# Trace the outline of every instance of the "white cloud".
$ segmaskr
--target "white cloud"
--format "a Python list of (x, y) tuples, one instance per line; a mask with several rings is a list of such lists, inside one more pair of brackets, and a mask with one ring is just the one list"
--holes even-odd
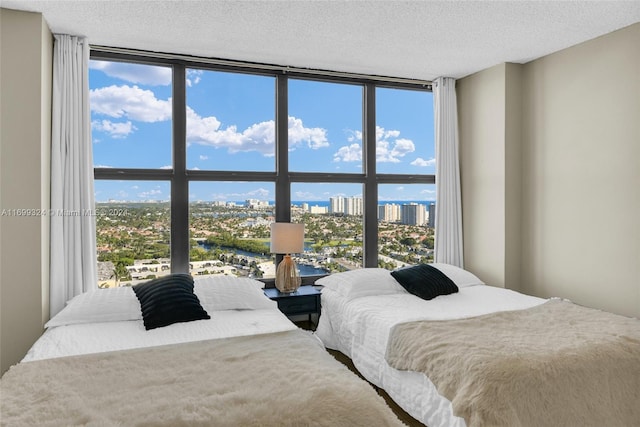
[[(271, 120), (253, 124), (240, 132), (235, 124), (223, 128), (221, 122), (214, 116), (203, 117), (187, 106), (187, 142), (219, 148), (225, 148), (231, 153), (256, 151), (268, 156), (275, 156), (275, 122)], [(172, 115), (171, 98), (164, 100), (158, 99), (151, 90), (145, 90), (135, 86), (118, 86), (114, 85), (90, 91), (92, 112), (115, 118), (127, 118), (131, 120), (149, 123), (170, 120)], [(301, 119), (290, 116), (288, 119), (290, 147), (305, 143), (311, 150), (329, 146), (326, 129), (305, 127)], [(96, 126), (102, 126), (104, 131), (120, 132), (116, 135), (123, 137), (128, 128), (103, 119), (103, 125), (96, 121)], [(132, 125), (128, 130), (131, 132), (137, 128)]]
[[(231, 153), (255, 151), (259, 152), (266, 156), (275, 156), (275, 122), (272, 120), (256, 123), (241, 131), (234, 125), (223, 128), (221, 123), (215, 116), (201, 117), (191, 107), (187, 107), (187, 142), (219, 148), (225, 148)], [(294, 117), (289, 117), (289, 141), (291, 146), (305, 142), (310, 148), (315, 149), (329, 145), (325, 130), (320, 128), (310, 128), (304, 127), (303, 121)]]
[(156, 196), (162, 195), (162, 191), (158, 189), (151, 189), (153, 190), (145, 191), (141, 192), (137, 194), (138, 197), (142, 199), (148, 199), (152, 198)]
[(318, 198), (314, 193), (305, 191), (295, 191), (294, 194), (295, 200), (318, 200)]
[(350, 135), (347, 138), (348, 142), (361, 141), (362, 141), (362, 132), (360, 131), (355, 131), (349, 130), (347, 131)]
[(329, 142), (327, 139), (327, 131), (322, 128), (308, 128), (304, 127), (302, 120), (291, 116), (288, 116), (288, 131), (289, 145), (296, 145), (306, 141), (308, 147), (312, 149), (316, 149), (329, 146)]
[(172, 71), (170, 67), (156, 66), (151, 66), (131, 63), (91, 60), (88, 68), (102, 71), (109, 76), (117, 78), (133, 83), (158, 86), (166, 86), (172, 84)]
[(169, 170), (167, 169), (172, 169), (172, 165), (163, 165), (165, 166), (161, 166), (160, 169)]
[(94, 165), (94, 168), (113, 168), (113, 166), (105, 165)]
[(267, 199), (268, 198), (270, 194), (269, 190), (262, 188), (258, 188), (258, 189), (251, 191), (247, 192), (247, 198)]
[[(388, 132), (377, 132), (375, 136), (383, 138), (376, 141), (376, 149), (377, 147), (376, 156), (378, 162), (386, 162), (399, 163), (402, 157), (411, 152), (415, 151), (415, 145), (411, 140), (398, 138), (399, 132), (397, 131), (390, 131)], [(391, 140), (391, 138), (397, 138), (395, 140)]]
[[(376, 157), (378, 162), (386, 162), (399, 163), (403, 157), (410, 153), (415, 151), (415, 144), (409, 139), (403, 138), (399, 138), (400, 131), (396, 130), (386, 130), (380, 126), (376, 126)], [(362, 160), (362, 153), (361, 145), (356, 142), (351, 145), (340, 147), (334, 155), (334, 161), (354, 162)], [(347, 138), (349, 142), (362, 141), (362, 132), (358, 131), (352, 131), (352, 134)]]
[(221, 123), (215, 116), (203, 117), (199, 116), (192, 108), (187, 107), (187, 141), (190, 143), (196, 143), (217, 148), (226, 148), (230, 153), (253, 151), (258, 151), (265, 155), (273, 156), (275, 153), (274, 145), (275, 137), (275, 126), (273, 121), (268, 121), (254, 124), (241, 132), (238, 131), (236, 126), (232, 125), (222, 130)]
[(200, 160), (205, 161), (203, 160), (208, 160), (208, 156), (204, 155), (200, 155), (199, 158)]
[(396, 130), (388, 130), (388, 131), (383, 128), (379, 126), (376, 126), (376, 139), (377, 141), (386, 140), (390, 138), (395, 138), (399, 137), (400, 131)]
[(135, 86), (117, 86), (114, 85), (96, 89), (90, 91), (90, 104), (93, 112), (115, 118), (121, 118), (125, 117), (132, 120), (144, 122), (154, 122), (165, 121), (171, 119), (172, 108), (171, 105), (171, 98), (164, 100), (157, 99), (151, 90), (145, 90)]
[(423, 167), (434, 166), (436, 162), (434, 158), (427, 160), (426, 160), (419, 157), (409, 164), (416, 166)]
[(198, 84), (201, 80), (201, 76), (204, 72), (201, 70), (187, 69), (186, 74), (186, 84), (188, 87), (192, 87), (193, 85)]
[(270, 198), (270, 194), (269, 190), (262, 188), (257, 189), (245, 192), (234, 192), (224, 193), (215, 193), (210, 195), (211, 200), (242, 201), (248, 199), (254, 199), (267, 200)]
[(131, 121), (123, 122), (113, 122), (105, 119), (101, 121), (92, 121), (91, 124), (92, 129), (104, 132), (109, 133), (112, 138), (121, 139), (125, 138), (137, 128), (132, 125)]
[(347, 146), (340, 147), (334, 155), (334, 161), (354, 162), (362, 160), (362, 149), (360, 144), (355, 143)]

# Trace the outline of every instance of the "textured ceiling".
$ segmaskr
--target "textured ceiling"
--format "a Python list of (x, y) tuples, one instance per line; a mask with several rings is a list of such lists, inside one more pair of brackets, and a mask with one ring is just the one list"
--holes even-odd
[(440, 76), (461, 77), (503, 62), (523, 63), (624, 27), (640, 21), (640, 1), (387, 1), (70, 1), (1, 0), (0, 5), (5, 8), (42, 12), (53, 32), (87, 36), (92, 45), (130, 48), (316, 69), (430, 80)]

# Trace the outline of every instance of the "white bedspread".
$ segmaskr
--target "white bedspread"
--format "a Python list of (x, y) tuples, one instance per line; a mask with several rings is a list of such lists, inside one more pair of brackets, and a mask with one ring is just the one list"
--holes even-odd
[(32, 347), (22, 361), (23, 362), (67, 356), (155, 346), (238, 336), (254, 335), (292, 330), (298, 328), (276, 308), (273, 309), (245, 310), (228, 310), (211, 312), (211, 319), (175, 324), (151, 330), (145, 330), (142, 320), (78, 324), (54, 327), (47, 330)]
[(322, 313), (316, 334), (324, 343), (326, 347), (338, 350), (350, 357), (360, 373), (372, 383), (384, 389), (410, 415), (431, 427), (465, 427), (465, 420), (453, 415), (450, 401), (439, 394), (431, 381), (421, 373), (395, 370), (387, 364), (384, 357), (391, 328), (396, 324), (416, 320), (444, 320), (471, 317), (501, 311), (525, 309), (541, 304), (547, 300), (518, 293), (510, 290), (483, 285), (462, 288), (456, 293), (426, 301), (409, 294), (399, 294), (361, 297), (348, 301), (332, 290), (322, 289)]

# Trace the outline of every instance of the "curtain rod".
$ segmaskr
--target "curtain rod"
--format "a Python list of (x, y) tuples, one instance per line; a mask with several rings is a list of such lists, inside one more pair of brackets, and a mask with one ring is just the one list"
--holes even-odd
[(268, 71), (284, 73), (303, 74), (317, 76), (334, 77), (359, 80), (363, 80), (387, 83), (418, 85), (428, 89), (432, 89), (432, 82), (425, 80), (406, 78), (333, 71), (289, 66), (283, 66), (242, 61), (203, 57), (180, 54), (167, 53), (97, 45), (90, 45), (90, 49), (97, 52), (123, 54), (134, 55), (144, 57), (169, 60), (178, 60), (203, 63), (213, 65), (217, 65), (253, 69), (257, 71)]

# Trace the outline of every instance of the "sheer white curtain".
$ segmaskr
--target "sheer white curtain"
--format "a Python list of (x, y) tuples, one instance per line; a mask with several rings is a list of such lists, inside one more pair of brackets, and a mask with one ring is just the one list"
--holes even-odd
[(66, 35), (55, 35), (53, 63), (52, 122), (51, 182), (51, 239), (50, 272), (50, 311), (51, 317), (61, 310), (69, 299), (90, 289), (97, 288), (93, 169), (90, 123), (88, 75), (89, 47), (85, 38)]
[(455, 86), (455, 79), (440, 77), (433, 82), (436, 148), (436, 190), (437, 194), (435, 228), (435, 262), (452, 264), (463, 268), (463, 251), (462, 214), (460, 180), (458, 146), (458, 131), (457, 104)]

